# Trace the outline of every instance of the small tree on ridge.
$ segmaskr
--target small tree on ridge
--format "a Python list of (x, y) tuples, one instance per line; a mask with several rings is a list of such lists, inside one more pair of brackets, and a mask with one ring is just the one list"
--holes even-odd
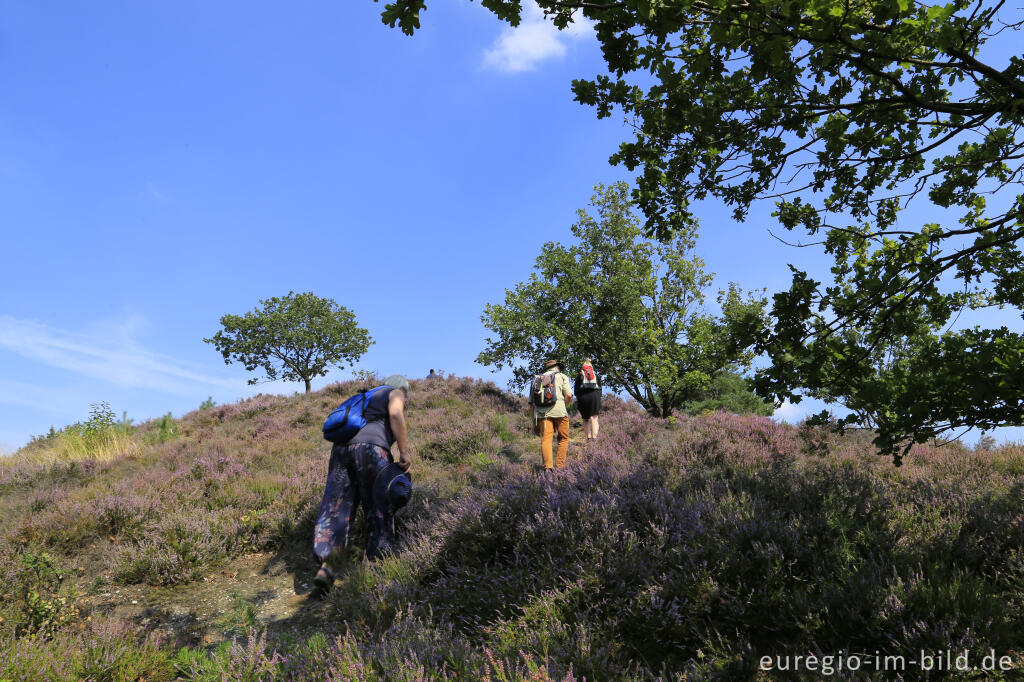
[[(373, 342), (367, 330), (357, 326), (354, 314), (331, 299), (319, 297), (310, 292), (297, 294), (291, 292), (286, 296), (261, 300), (262, 309), (255, 309), (242, 316), (227, 314), (219, 319), (223, 329), (204, 341), (213, 344), (227, 363), (240, 362), (250, 371), (262, 368), (266, 375), (266, 382), (280, 378), (289, 381), (304, 381), (306, 394), (311, 391), (311, 378), (325, 375), (330, 365), (355, 364)], [(258, 377), (249, 380), (249, 384), (261, 383)]]

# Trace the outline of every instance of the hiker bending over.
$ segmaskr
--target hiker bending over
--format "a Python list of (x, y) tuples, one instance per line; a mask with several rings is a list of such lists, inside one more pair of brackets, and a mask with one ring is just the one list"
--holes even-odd
[(579, 412), (584, 424), (586, 440), (596, 440), (599, 430), (598, 416), (601, 409), (601, 385), (592, 365), (592, 359), (586, 358), (574, 382), (574, 390), (576, 395)]
[(558, 360), (550, 360), (545, 363), (543, 373), (536, 376), (531, 384), (530, 402), (533, 406), (533, 413), (535, 426), (541, 437), (541, 447), (544, 469), (549, 472), (552, 468), (552, 438), (554, 433), (558, 434), (557, 455), (553, 465), (561, 469), (565, 464), (569, 443), (569, 422), (567, 406), (573, 399), (568, 377), (564, 373), (564, 366)]
[[(408, 380), (399, 375), (392, 375), (368, 398), (363, 414), (367, 423), (346, 442), (335, 443), (332, 448), (325, 490), (314, 534), (314, 552), (322, 564), (313, 582), (321, 592), (326, 592), (333, 583), (333, 572), (327, 561), (332, 553), (346, 546), (350, 525), (360, 504), (363, 508), (367, 532), (365, 553), (370, 560), (378, 558), (394, 544), (394, 522), (392, 506), (403, 504), (411, 490), (407, 477), (401, 475), (411, 467), (411, 454), (408, 446), (404, 410), (409, 388)], [(397, 463), (392, 462), (391, 445), (397, 442), (400, 455)]]

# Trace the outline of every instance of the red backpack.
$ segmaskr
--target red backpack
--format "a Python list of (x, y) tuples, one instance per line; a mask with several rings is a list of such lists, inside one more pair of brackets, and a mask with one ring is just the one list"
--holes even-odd
[(581, 389), (596, 389), (599, 387), (596, 375), (592, 366), (590, 365), (583, 365), (581, 370), (582, 380), (580, 385)]

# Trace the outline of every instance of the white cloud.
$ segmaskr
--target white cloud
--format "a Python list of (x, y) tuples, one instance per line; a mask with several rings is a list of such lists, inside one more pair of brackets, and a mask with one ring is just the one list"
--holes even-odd
[(806, 418), (808, 413), (803, 409), (786, 400), (779, 408), (775, 410), (773, 416), (774, 420), (795, 424)]
[[(33, 321), (0, 315), (0, 351), (10, 352), (29, 360), (122, 387), (146, 389), (181, 395), (193, 395), (197, 384), (213, 387), (236, 388), (238, 382), (206, 376), (200, 370), (190, 369), (179, 361), (142, 348), (135, 342), (134, 337), (142, 323), (137, 317), (103, 324), (104, 334), (73, 333), (49, 327)], [(18, 399), (14, 396), (6, 400)]]
[(559, 31), (549, 19), (545, 18), (543, 12), (533, 1), (526, 3), (522, 20), (518, 28), (506, 27), (490, 49), (486, 50), (484, 56), (484, 66), (506, 72), (520, 72), (535, 69), (540, 62), (554, 58), (564, 58), (569, 40), (577, 40), (593, 35), (593, 24), (581, 16), (564, 30)]

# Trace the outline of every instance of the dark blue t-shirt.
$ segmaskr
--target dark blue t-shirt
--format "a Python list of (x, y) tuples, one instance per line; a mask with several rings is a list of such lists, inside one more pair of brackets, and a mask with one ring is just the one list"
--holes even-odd
[(364, 411), (367, 424), (350, 440), (348, 444), (361, 443), (369, 443), (380, 446), (389, 451), (395, 439), (390, 427), (389, 406), (389, 396), (394, 387), (386, 386), (372, 395)]

